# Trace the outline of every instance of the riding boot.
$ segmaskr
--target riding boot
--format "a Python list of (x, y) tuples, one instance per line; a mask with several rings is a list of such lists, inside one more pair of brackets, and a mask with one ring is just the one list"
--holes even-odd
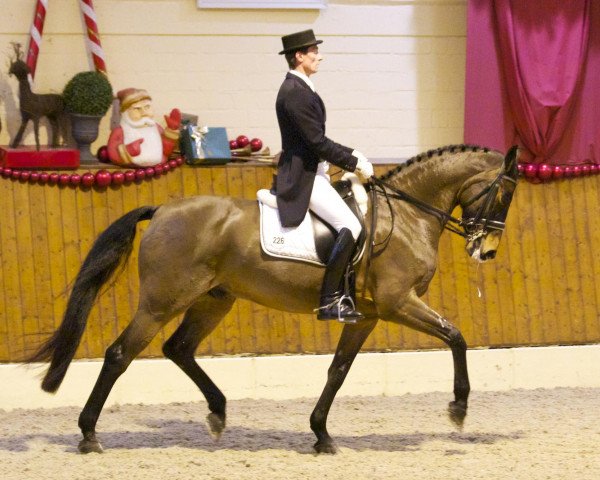
[(318, 312), (317, 319), (322, 320), (338, 320), (342, 322), (353, 323), (363, 318), (362, 314), (355, 310), (354, 302), (351, 296), (345, 295), (345, 285), (346, 283), (344, 275), (355, 251), (355, 242), (349, 229), (342, 227), (337, 237), (327, 264), (322, 285), (320, 300), (320, 305)]

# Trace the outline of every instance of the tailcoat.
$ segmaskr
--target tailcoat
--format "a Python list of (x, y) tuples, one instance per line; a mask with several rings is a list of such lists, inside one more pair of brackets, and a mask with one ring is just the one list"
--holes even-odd
[(327, 161), (348, 171), (355, 171), (358, 159), (352, 155), (353, 149), (336, 143), (325, 136), (326, 109), (322, 99), (300, 77), (288, 72), (278, 92), (276, 103), (276, 111), (281, 134), (282, 150), (278, 165), (275, 187), (281, 223), (283, 227), (295, 227), (301, 223), (307, 212), (317, 168), (320, 161)]

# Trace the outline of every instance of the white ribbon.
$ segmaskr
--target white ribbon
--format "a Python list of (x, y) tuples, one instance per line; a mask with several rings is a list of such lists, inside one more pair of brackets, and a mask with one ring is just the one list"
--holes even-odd
[(196, 158), (200, 159), (204, 158), (204, 154), (202, 146), (203, 141), (205, 136), (208, 132), (208, 127), (206, 126), (198, 127), (200, 126), (192, 126), (191, 128), (190, 137), (195, 140)]

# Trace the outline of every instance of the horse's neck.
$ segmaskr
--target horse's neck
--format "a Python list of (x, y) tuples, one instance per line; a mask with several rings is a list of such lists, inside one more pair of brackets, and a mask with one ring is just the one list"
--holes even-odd
[(405, 172), (401, 172), (396, 179), (396, 184), (398, 188), (427, 204), (449, 213), (455, 206), (457, 194), (464, 182), (476, 173), (474, 166), (467, 161), (467, 155), (452, 155), (448, 154), (431, 158), (407, 167)]

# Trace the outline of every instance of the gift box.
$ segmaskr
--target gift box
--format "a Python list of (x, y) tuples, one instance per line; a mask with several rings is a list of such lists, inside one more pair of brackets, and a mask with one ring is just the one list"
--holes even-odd
[(228, 163), (231, 159), (231, 154), (226, 129), (222, 127), (199, 127), (195, 125), (187, 124), (181, 129), (180, 142), (180, 150), (185, 158), (186, 163), (193, 165), (211, 165)]

